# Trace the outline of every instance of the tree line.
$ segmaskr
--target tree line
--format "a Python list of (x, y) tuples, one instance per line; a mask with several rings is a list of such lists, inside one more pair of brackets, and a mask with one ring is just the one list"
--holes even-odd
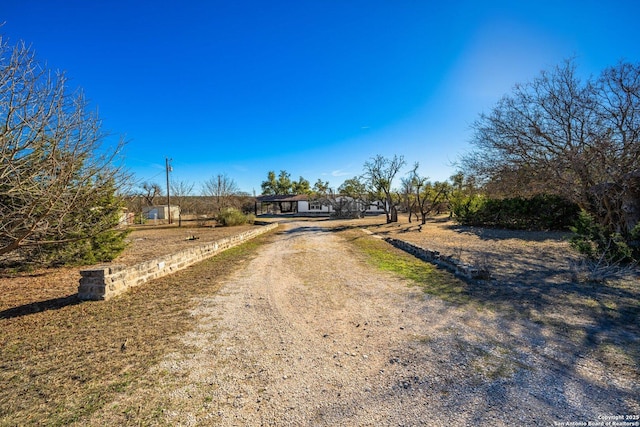
[[(640, 261), (640, 64), (622, 61), (603, 70), (598, 76), (580, 79), (575, 60), (569, 60), (543, 73), (529, 83), (518, 84), (487, 113), (482, 113), (473, 125), (472, 150), (460, 159), (457, 173), (446, 182), (430, 182), (427, 177), (419, 176), (417, 163), (401, 181), (399, 187), (393, 187), (393, 181), (406, 162), (402, 156), (387, 158), (376, 156), (365, 163), (362, 175), (347, 181), (334, 192), (326, 188), (324, 195), (329, 204), (336, 194), (371, 200), (383, 201), (388, 223), (397, 220), (397, 208), (402, 207), (411, 215), (418, 212), (423, 223), (427, 215), (445, 204), (454, 218), (463, 223), (521, 228), (532, 227), (570, 227), (576, 234), (571, 243), (588, 257), (613, 262)], [(269, 178), (262, 187), (271, 189), (280, 182), (271, 171)], [(286, 178), (284, 170), (279, 177)]]
[[(171, 205), (179, 207), (179, 216), (176, 220), (180, 223), (183, 215), (212, 218), (226, 210), (233, 209), (246, 214), (254, 211), (253, 197), (248, 193), (241, 191), (235, 180), (224, 173), (219, 173), (204, 181), (198, 190), (196, 183), (184, 180), (170, 180), (169, 192)], [(167, 188), (155, 182), (143, 181), (139, 186), (128, 193), (124, 198), (125, 205), (130, 212), (136, 212), (139, 216), (144, 207), (167, 204)], [(135, 220), (139, 222), (145, 220), (139, 217)]]
[[(376, 204), (384, 210), (387, 222), (397, 222), (399, 210), (409, 213), (409, 222), (414, 217), (424, 224), (431, 213), (448, 211), (450, 201), (455, 200), (455, 196), (467, 188), (456, 189), (449, 181), (433, 182), (418, 173), (419, 163), (415, 163), (412, 169), (402, 178), (399, 174), (407, 164), (403, 155), (395, 155), (391, 157), (376, 155), (364, 163), (362, 173), (346, 180), (336, 188), (331, 187), (329, 182), (318, 179), (312, 187), (309, 181), (301, 176), (297, 181), (291, 180), (291, 174), (285, 170), (281, 170), (278, 175), (273, 171), (269, 171), (266, 180), (261, 183), (262, 195), (294, 195), (305, 194), (314, 200), (331, 207), (334, 215), (340, 217), (353, 217), (362, 216), (371, 204)], [(400, 187), (394, 186), (400, 177)]]

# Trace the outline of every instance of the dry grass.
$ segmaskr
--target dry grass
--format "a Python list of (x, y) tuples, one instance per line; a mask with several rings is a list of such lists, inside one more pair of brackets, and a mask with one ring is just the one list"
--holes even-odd
[[(448, 255), (452, 255), (472, 264), (480, 262), (488, 264), (494, 280), (483, 282), (468, 281), (461, 285), (443, 287), (435, 285), (428, 279), (421, 280), (418, 274), (412, 273), (408, 277), (421, 283), (425, 292), (458, 305), (481, 307), (507, 317), (511, 316), (530, 320), (555, 335), (564, 337), (584, 354), (595, 352), (608, 368), (640, 382), (640, 273), (638, 269), (626, 271), (626, 275), (601, 283), (576, 282), (572, 265), (578, 257), (568, 246), (569, 233), (496, 230), (459, 226), (443, 217), (430, 221), (419, 230), (418, 224), (405, 222), (385, 224), (383, 219), (367, 218), (360, 224), (341, 224), (339, 228), (364, 227), (379, 235), (396, 237)], [(378, 249), (372, 256), (381, 267), (403, 273), (408, 262), (401, 256), (395, 259), (393, 268), (388, 266), (389, 262), (381, 259)], [(380, 242), (361, 243), (361, 247), (378, 247)], [(360, 236), (359, 241), (373, 240)]]
[[(22, 312), (35, 312), (56, 307), (77, 293), (78, 282), (80, 278), (79, 270), (88, 267), (45, 268), (24, 272), (0, 271), (0, 313), (10, 309), (15, 314)], [(253, 227), (259, 227), (249, 225), (234, 227), (180, 227), (173, 226), (136, 226), (127, 238), (129, 245), (121, 255), (111, 263), (130, 265), (163, 255), (174, 253), (183, 249), (240, 233)], [(198, 240), (186, 240), (192, 236), (196, 236)]]
[[(261, 237), (178, 273), (155, 281), (108, 302), (86, 302), (79, 304), (73, 295), (78, 283), (64, 281), (75, 269), (36, 272), (29, 276), (3, 278), (1, 282), (0, 341), (0, 420), (0, 426), (27, 425), (60, 425), (79, 424), (106, 403), (114, 400), (119, 393), (146, 386), (142, 381), (162, 383), (162, 372), (148, 373), (149, 368), (157, 363), (160, 357), (183, 346), (175, 337), (193, 328), (193, 320), (189, 313), (193, 298), (216, 292), (225, 277), (253, 254), (255, 250), (268, 236)], [(141, 407), (122, 411), (134, 415), (137, 423), (147, 424), (160, 415), (162, 407)], [(12, 292), (4, 292), (8, 286)]]
[(170, 254), (186, 248), (234, 235), (259, 226), (246, 225), (231, 227), (206, 227), (188, 226), (178, 227), (174, 225), (168, 226), (140, 226), (134, 227), (132, 232), (127, 239), (130, 243), (129, 247), (113, 262), (128, 265), (138, 263), (161, 255)]

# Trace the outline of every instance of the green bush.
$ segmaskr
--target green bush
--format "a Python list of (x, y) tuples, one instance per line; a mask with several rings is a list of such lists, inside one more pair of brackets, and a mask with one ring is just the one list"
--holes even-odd
[(565, 230), (572, 226), (578, 215), (579, 210), (578, 206), (558, 196), (546, 195), (539, 195), (528, 199), (524, 198), (488, 199), (477, 197), (452, 207), (453, 214), (460, 224), (523, 230)]
[(468, 223), (473, 218), (475, 214), (485, 202), (485, 198), (480, 195), (465, 196), (463, 195), (455, 195), (450, 201), (450, 207), (452, 216), (462, 223)]
[(217, 215), (216, 219), (218, 223), (224, 226), (234, 226), (246, 224), (253, 224), (255, 220), (255, 216), (252, 214), (245, 215), (240, 211), (234, 208), (228, 208), (223, 210)]
[[(115, 190), (97, 199), (95, 208), (79, 210), (67, 216), (60, 225), (61, 228), (67, 227), (72, 228), (71, 223), (80, 223), (84, 225), (82, 232), (68, 234), (63, 241), (56, 243), (43, 243), (34, 247), (25, 247), (20, 253), (24, 263), (35, 263), (55, 266), (66, 265), (88, 265), (103, 262), (109, 262), (116, 258), (127, 246), (126, 238), (130, 231), (116, 228), (120, 221), (122, 210), (122, 200), (115, 194)], [(96, 231), (95, 235), (88, 234), (85, 230)]]
[(88, 265), (103, 262), (109, 262), (116, 258), (125, 248), (127, 244), (125, 239), (131, 230), (110, 230), (99, 234), (91, 238), (64, 243), (50, 245), (42, 248), (39, 255), (46, 264), (55, 266), (66, 265)]
[(632, 232), (629, 240), (626, 240), (621, 234), (609, 232), (606, 228), (596, 222), (592, 216), (585, 211), (581, 211), (574, 225), (571, 229), (575, 234), (570, 241), (571, 246), (580, 253), (584, 255), (591, 261), (603, 261), (608, 264), (626, 263), (640, 260), (640, 252), (637, 247), (630, 246), (629, 243), (640, 238), (640, 224), (636, 225)]

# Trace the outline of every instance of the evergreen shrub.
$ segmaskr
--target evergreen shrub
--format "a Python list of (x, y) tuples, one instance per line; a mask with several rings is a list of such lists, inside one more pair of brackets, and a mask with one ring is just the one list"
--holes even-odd
[(570, 228), (578, 217), (580, 210), (577, 205), (558, 196), (550, 195), (538, 195), (528, 199), (519, 197), (514, 198), (496, 199), (480, 198), (476, 196), (473, 201), (461, 204), (461, 208), (453, 211), (456, 220), (465, 225), (524, 230), (565, 230)]
[(255, 220), (255, 216), (252, 214), (244, 214), (240, 211), (234, 208), (225, 208), (217, 215), (216, 219), (218, 223), (224, 226), (234, 226), (246, 224), (253, 224)]

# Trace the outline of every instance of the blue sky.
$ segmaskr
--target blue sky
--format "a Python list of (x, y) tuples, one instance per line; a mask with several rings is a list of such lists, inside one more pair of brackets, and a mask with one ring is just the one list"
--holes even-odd
[(171, 179), (194, 182), (198, 192), (202, 182), (222, 172), (233, 178), (243, 191), (258, 193), (268, 171), (287, 170), (295, 180), (301, 175), (313, 183), (319, 178), (337, 187), (346, 179), (361, 174), (363, 162), (375, 155), (404, 155), (409, 164), (420, 162), (422, 174), (441, 181), (455, 173), (452, 164), (469, 146), (471, 123), (517, 83), (527, 82), (567, 58), (575, 57), (583, 75), (594, 75), (623, 58), (636, 63), (640, 57), (640, 38), (637, 28), (640, 5), (636, 0), (526, 1), (311, 0), (148, 1), (94, 0), (3, 0), (0, 4), (0, 33), (11, 41), (25, 40), (51, 69), (65, 70), (73, 86), (81, 87), (102, 118), (105, 129), (128, 140), (125, 163), (139, 181), (164, 183), (164, 157), (173, 158)]

